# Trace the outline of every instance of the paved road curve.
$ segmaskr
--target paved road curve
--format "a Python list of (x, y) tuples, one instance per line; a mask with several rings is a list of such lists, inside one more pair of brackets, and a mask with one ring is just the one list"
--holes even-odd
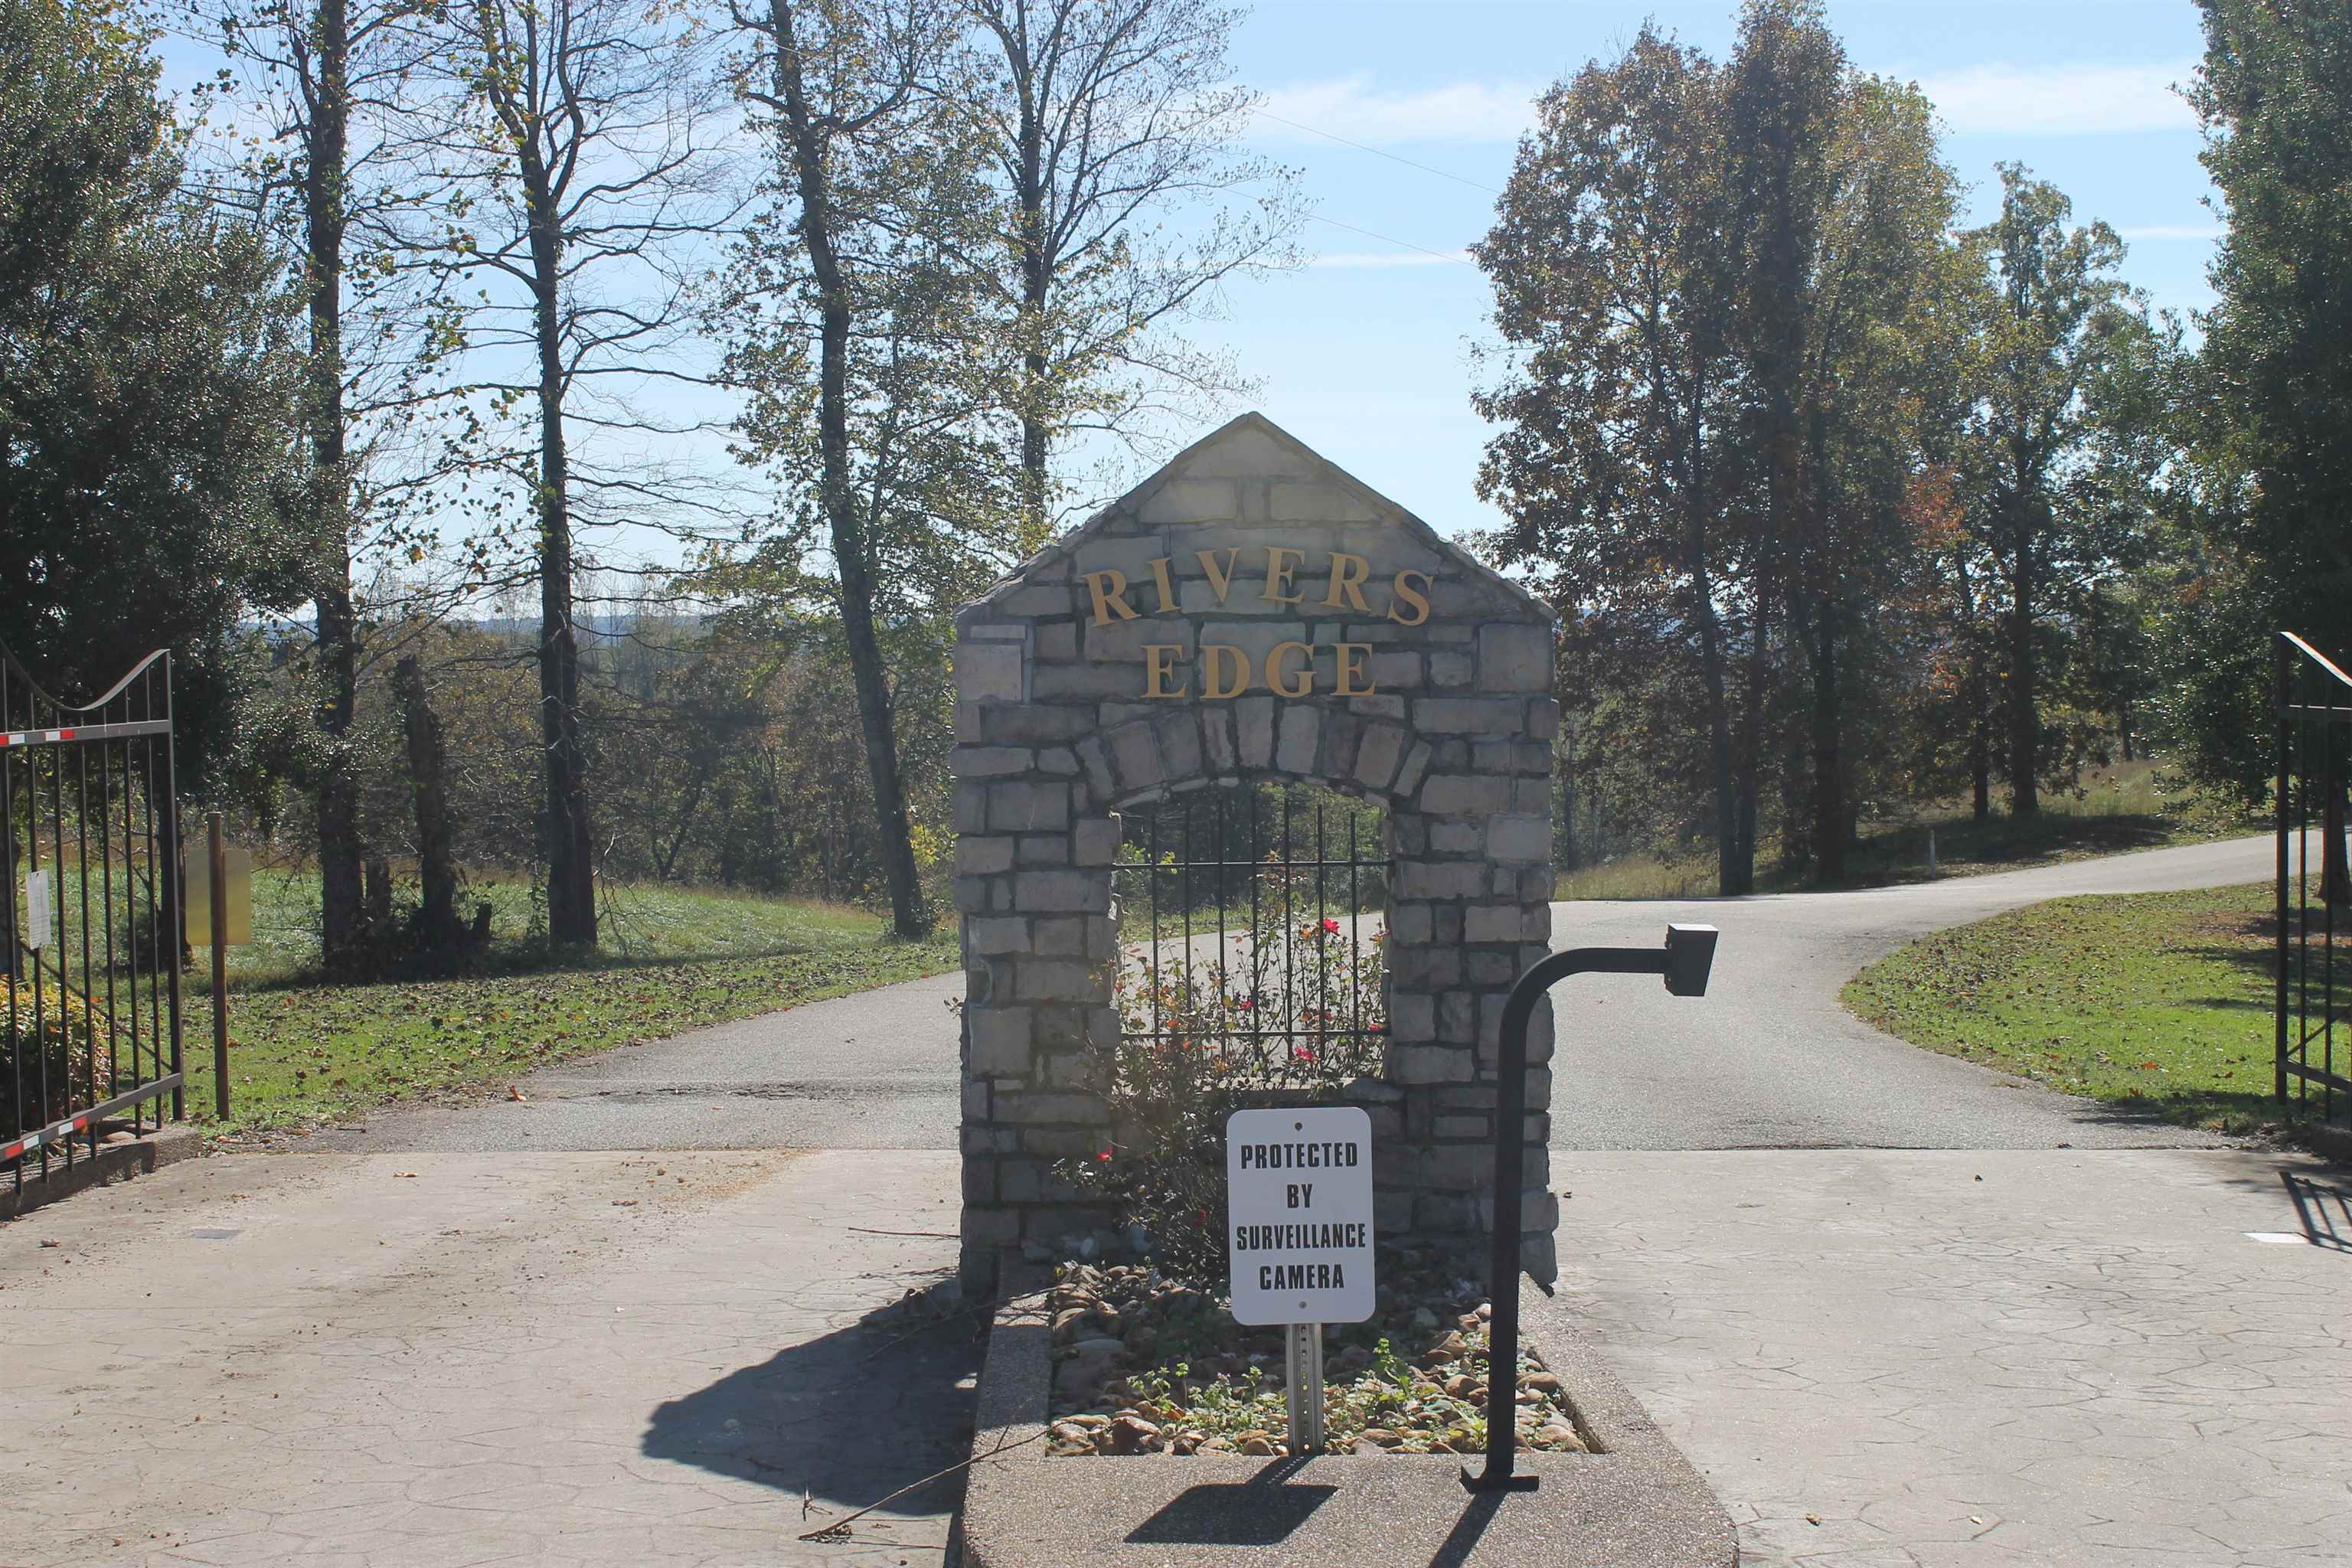
[[(1700, 1003), (1670, 1000), (1654, 982), (1570, 981), (1555, 994), (1561, 1022), (1553, 1110), (1557, 1147), (1622, 1150), (1768, 1147), (2029, 1148), (2200, 1144), (2218, 1141), (2162, 1123), (2148, 1123), (1899, 1043), (1849, 1016), (1837, 1003), (1837, 990), (1862, 965), (1921, 934), (2058, 895), (2200, 887), (2260, 879), (2271, 868), (2269, 839), (2245, 839), (1902, 888), (1692, 902), (1580, 902), (1554, 906), (1554, 945), (1658, 942), (1668, 921), (1710, 921), (1724, 931), (1711, 997)], [(952, 973), (751, 1019), (550, 1068), (525, 1081), (526, 1102), (387, 1113), (364, 1131), (331, 1132), (310, 1141), (318, 1147), (491, 1152), (761, 1148), (953, 1149), (959, 1121), (953, 1012), (961, 975)]]
[(1597, 977), (1567, 981), (1554, 991), (1559, 1047), (1554, 1065), (1554, 1145), (1563, 1149), (1660, 1150), (1778, 1147), (2001, 1148), (2183, 1146), (2227, 1142), (2042, 1089), (1958, 1059), (1908, 1047), (1851, 1016), (1838, 1003), (1839, 989), (1858, 969), (1920, 935), (2055, 897), (2216, 886), (2263, 879), (2272, 871), (2273, 841), (2252, 837), (1981, 877), (1869, 890), (1684, 902), (1591, 902), (1554, 906), (1554, 946), (1659, 943), (1669, 921), (1715, 923), (1722, 932), (1709, 997), (1697, 1002), (1669, 997), (1656, 982)]

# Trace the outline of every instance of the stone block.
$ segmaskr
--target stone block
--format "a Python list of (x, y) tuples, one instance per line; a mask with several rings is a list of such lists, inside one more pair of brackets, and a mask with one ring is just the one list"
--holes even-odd
[(988, 785), (988, 826), (992, 833), (1066, 831), (1069, 818), (1069, 786), (1060, 783), (1010, 782)]
[(1275, 737), (1274, 720), (1275, 702), (1270, 697), (1252, 697), (1240, 700), (1234, 705), (1234, 721), (1236, 727), (1240, 766), (1250, 769), (1264, 769), (1273, 766)]
[(987, 831), (987, 786), (976, 782), (957, 784), (951, 793), (951, 826), (959, 834), (982, 834)]
[(1036, 954), (1058, 957), (1084, 957), (1086, 950), (1086, 927), (1090, 917), (1076, 915), (1039, 917), (1034, 922), (1030, 952)]
[(964, 835), (958, 837), (956, 868), (959, 874), (978, 876), (1012, 869), (1013, 862), (1015, 840), (1009, 837), (989, 837)]
[(1074, 751), (1066, 747), (1049, 747), (1038, 752), (1038, 768), (1042, 773), (1063, 777), (1075, 776), (1079, 771), (1079, 764)]
[(1401, 801), (1411, 800), (1419, 787), (1432, 756), (1432, 749), (1425, 741), (1415, 741), (1406, 754), (1399, 773), (1390, 789), (1392, 797)]
[(1475, 898), (1486, 889), (1486, 869), (1475, 860), (1408, 860), (1397, 869), (1397, 895), (1401, 898)]
[(1428, 684), (1433, 689), (1443, 691), (1469, 690), (1473, 685), (1474, 668), (1472, 658), (1465, 652), (1448, 649), (1432, 651), (1427, 657)]
[(1024, 661), (1020, 645), (966, 642), (960, 642), (955, 657), (958, 698), (966, 701), (1021, 701), (1027, 696), (1023, 682)]
[(1077, 626), (1074, 621), (1039, 623), (1034, 629), (1033, 646), (1035, 658), (1041, 662), (1068, 662), (1078, 658)]
[(976, 957), (1022, 952), (1029, 950), (1028, 921), (1021, 917), (985, 916), (975, 915), (965, 919), (963, 931), (966, 951)]
[(1492, 624), (1478, 627), (1478, 686), (1485, 692), (1546, 692), (1552, 687), (1555, 662), (1552, 629), (1548, 626)]
[(1229, 704), (1203, 706), (1198, 713), (1206, 771), (1220, 776), (1233, 773), (1238, 767), (1238, 754)]
[(1477, 1039), (1476, 993), (1465, 991), (1453, 991), (1443, 994), (1437, 1000), (1437, 1027), (1439, 1039), (1444, 1043), (1474, 1047)]
[(1444, 856), (1467, 856), (1479, 852), (1484, 836), (1479, 826), (1471, 820), (1433, 822), (1429, 830), (1428, 843), (1430, 853)]
[(1422, 794), (1421, 805), (1425, 814), (1446, 816), (1487, 816), (1510, 810), (1513, 798), (1511, 780), (1479, 774), (1437, 773), (1428, 778)]
[(1486, 854), (1490, 860), (1505, 863), (1533, 863), (1549, 864), (1551, 853), (1552, 826), (1549, 813), (1508, 813), (1491, 816), (1486, 825)]
[(1034, 672), (1033, 684), (1035, 699), (1042, 701), (1122, 700), (1139, 700), (1142, 695), (1142, 676), (1139, 667), (1127, 663), (1105, 664), (1074, 663), (1040, 665)]
[(1432, 1042), (1436, 1038), (1435, 997), (1426, 993), (1397, 992), (1391, 995), (1390, 1002), (1390, 1036), (1392, 1042), (1403, 1045), (1417, 1045)]
[[(1242, 517), (1238, 487), (1231, 479), (1182, 477), (1168, 479), (1138, 508), (1138, 517), (1143, 523), (1177, 525), (1205, 521), (1238, 521)], [(1087, 570), (1091, 563), (1081, 563), (1080, 571)]]
[(1503, 698), (1431, 698), (1423, 699), (1414, 704), (1414, 722), (1424, 734), (1439, 735), (1516, 736), (1522, 733), (1526, 719), (1525, 704), (1521, 700)]
[(969, 1072), (981, 1077), (1019, 1077), (1030, 1070), (1033, 1035), (1031, 1010), (1025, 1007), (991, 1007), (967, 1009), (966, 1016), (971, 1034)]
[(1365, 667), (1369, 682), (1377, 692), (1419, 690), (1423, 683), (1423, 667), (1422, 654), (1411, 651), (1386, 651), (1373, 653), (1368, 657)]
[(1402, 730), (1392, 724), (1374, 723), (1366, 726), (1359, 744), (1354, 771), (1355, 777), (1366, 789), (1384, 790), (1395, 776), (1406, 738)]
[(1151, 725), (1139, 721), (1120, 726), (1108, 733), (1108, 742), (1121, 789), (1129, 792), (1152, 788), (1165, 782), (1166, 774), (1155, 742)]
[(1098, 980), (1093, 966), (1082, 959), (1026, 956), (1016, 965), (1016, 997), (1024, 1002), (1091, 999), (1098, 991)]
[(1108, 1120), (1103, 1102), (1098, 1095), (1075, 1092), (1033, 1092), (997, 1095), (1001, 1121), (1020, 1126), (1063, 1124), (1102, 1125)]
[(1470, 905), (1464, 911), (1464, 940), (1470, 942), (1499, 942), (1517, 943), (1521, 938), (1524, 921), (1520, 906), (1515, 902)]
[(1270, 487), (1268, 508), (1270, 521), (1276, 522), (1336, 523), (1371, 521), (1378, 514), (1364, 496), (1337, 484), (1302, 480), (1276, 480)]
[(1431, 940), (1432, 925), (1432, 905), (1419, 902), (1397, 902), (1390, 907), (1388, 929), (1392, 944), (1423, 943)]
[(1099, 736), (1088, 736), (1075, 747), (1095, 800), (1099, 804), (1111, 802), (1117, 793), (1111, 770), (1108, 747)]
[(1474, 1053), (1457, 1047), (1440, 1045), (1408, 1046), (1400, 1044), (1392, 1046), (1390, 1054), (1391, 1073), (1397, 1082), (1407, 1085), (1423, 1085), (1469, 1080), (1475, 1070)]
[(1107, 816), (1092, 816), (1077, 820), (1072, 834), (1072, 859), (1079, 867), (1107, 867), (1115, 863), (1121, 837), (1120, 826), (1117, 819)]
[(1191, 712), (1180, 712), (1161, 717), (1154, 726), (1166, 778), (1171, 782), (1197, 778), (1202, 773), (1202, 755), (1198, 721)]
[(1311, 774), (1316, 762), (1322, 714), (1314, 707), (1294, 704), (1286, 707), (1281, 718), (1275, 765), (1279, 772), (1299, 776)]
[(1527, 721), (1527, 732), (1531, 739), (1549, 742), (1555, 738), (1558, 732), (1559, 717), (1559, 705), (1556, 698), (1539, 697), (1529, 701)]
[(1109, 906), (1111, 877), (1106, 870), (1040, 870), (1015, 872), (1011, 879), (1015, 907), (1026, 912), (1107, 912)]
[(1068, 865), (1070, 854), (1069, 839), (1066, 834), (1023, 835), (1017, 841), (1016, 863), (1024, 867)]

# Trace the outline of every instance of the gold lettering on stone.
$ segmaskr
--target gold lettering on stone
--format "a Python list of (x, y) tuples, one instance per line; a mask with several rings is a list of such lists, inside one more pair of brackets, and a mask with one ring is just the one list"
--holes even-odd
[[(1314, 674), (1312, 663), (1313, 649), (1307, 643), (1293, 640), (1276, 644), (1266, 655), (1263, 668), (1267, 687), (1279, 695), (1297, 699), (1308, 695), (1313, 688)], [(1282, 668), (1286, 654), (1291, 650), (1297, 650), (1305, 658), (1297, 673), (1295, 685), (1288, 683)]]
[(1370, 696), (1375, 693), (1366, 676), (1364, 663), (1370, 650), (1370, 645), (1341, 642), (1335, 646), (1336, 671), (1335, 695), (1341, 697)]
[(1227, 700), (1237, 697), (1249, 689), (1252, 674), (1249, 660), (1241, 648), (1228, 645), (1207, 644), (1202, 646), (1203, 668), (1203, 697), (1212, 700)]
[(1138, 613), (1124, 601), (1127, 581), (1123, 573), (1115, 568), (1086, 574), (1086, 579), (1092, 599), (1094, 626), (1099, 627), (1108, 626), (1115, 617), (1121, 620), (1138, 618)]
[(1146, 688), (1144, 695), (1149, 700), (1180, 698), (1189, 695), (1189, 687), (1180, 687), (1171, 690), (1167, 686), (1168, 679), (1176, 674), (1175, 663), (1184, 651), (1181, 645), (1145, 645), (1143, 649), (1146, 660)]
[(1223, 552), (1225, 559), (1222, 566), (1216, 561), (1217, 552), (1206, 549), (1196, 552), (1218, 604), (1222, 605), (1225, 602), (1231, 585), (1232, 576), (1237, 563), (1239, 550), (1237, 545)]
[(1177, 613), (1177, 595), (1171, 584), (1170, 574), (1171, 558), (1161, 557), (1150, 562), (1159, 599), (1159, 613), (1163, 615)]
[[(1424, 591), (1431, 585), (1431, 580), (1426, 574), (1408, 569), (1398, 572), (1394, 580), (1395, 601), (1389, 609), (1389, 618), (1402, 626), (1414, 626), (1422, 625), (1429, 618), (1430, 605), (1424, 592), (1416, 590), (1408, 584), (1407, 578), (1418, 578)], [(1407, 603), (1413, 605), (1416, 612), (1410, 619), (1399, 613), (1399, 605)]]
[(1370, 573), (1370, 563), (1359, 555), (1335, 552), (1331, 555), (1325, 606), (1335, 609), (1343, 607), (1343, 597), (1360, 613), (1370, 616), (1371, 612), (1361, 590)]
[(1262, 598), (1271, 603), (1297, 604), (1303, 600), (1303, 592), (1286, 594), (1282, 591), (1290, 588), (1292, 576), (1297, 565), (1305, 560), (1305, 551), (1286, 547), (1268, 546), (1266, 573)]

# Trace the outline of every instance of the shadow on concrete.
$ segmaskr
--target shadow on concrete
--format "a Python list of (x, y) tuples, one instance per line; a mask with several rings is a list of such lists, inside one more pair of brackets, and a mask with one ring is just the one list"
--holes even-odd
[[(790, 1534), (816, 1530), (970, 1458), (976, 1382), (989, 1319), (982, 1314), (945, 1321), (894, 1344), (906, 1329), (854, 1326), (795, 1345), (654, 1409), (640, 1442), (642, 1454), (776, 1489), (806, 1503), (806, 1525), (793, 1527), (793, 1513), (783, 1516)], [(961, 1469), (885, 1504), (876, 1517), (931, 1516), (961, 1510), (965, 1473)]]
[(1301, 1458), (1273, 1460), (1248, 1481), (1241, 1484), (1201, 1484), (1184, 1489), (1125, 1537), (1129, 1543), (1264, 1546), (1279, 1544), (1298, 1529), (1339, 1489), (1327, 1484), (1289, 1484), (1287, 1479), (1307, 1462)]
[(1430, 1568), (1459, 1568), (1467, 1562), (1508, 1494), (1497, 1490), (1471, 1494), (1460, 1517), (1431, 1560)]
[(2294, 1172), (2282, 1171), (2279, 1175), (2294, 1205), (2302, 1232), (2310, 1245), (2333, 1251), (2352, 1252), (2352, 1186), (2314, 1180)]

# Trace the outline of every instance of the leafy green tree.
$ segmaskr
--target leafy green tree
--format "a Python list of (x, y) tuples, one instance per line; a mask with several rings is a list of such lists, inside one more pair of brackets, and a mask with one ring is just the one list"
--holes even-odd
[(1019, 557), (1008, 417), (990, 345), (1003, 321), (985, 272), (968, 259), (989, 245), (994, 214), (975, 141), (952, 86), (953, 13), (927, 0), (772, 0), (753, 25), (761, 49), (744, 89), (776, 152), (770, 205), (742, 237), (722, 310), (732, 343), (727, 374), (751, 395), (739, 426), (746, 458), (773, 468), (785, 483), (781, 517), (718, 581), (787, 637), (822, 627), (838, 632), (854, 680), (896, 930), (916, 937), (932, 924), (915, 855), (901, 744), (919, 711), (900, 700), (923, 687), (903, 672), (945, 666), (949, 613)]
[(248, 678), (236, 624), (254, 606), (290, 607), (309, 594), (296, 450), (301, 384), (282, 259), (262, 237), (181, 194), (185, 136), (157, 96), (152, 34), (131, 9), (101, 0), (0, 0), (0, 638), (60, 695), (96, 696), (151, 646), (173, 649), (184, 781), (198, 785), (230, 744), (236, 702)]
[(2003, 163), (2000, 215), (1965, 237), (1990, 276), (1979, 402), (1972, 430), (1976, 475), (1982, 486), (1982, 531), (2001, 572), (2008, 779), (2012, 816), (2037, 812), (2043, 752), (2044, 666), (2052, 618), (2070, 602), (2070, 594), (2116, 560), (2136, 521), (2128, 509), (2118, 510), (2095, 474), (2098, 426), (2090, 394), (2126, 342), (2147, 332), (2146, 316), (2116, 273), (2124, 254), (2121, 241), (2103, 221), (2070, 229), (2071, 203), (2055, 186), (2031, 178), (2021, 165)]
[(1567, 610), (1572, 685), (1622, 684), (1660, 654), (1690, 664), (1701, 690), (1719, 891), (1741, 891), (1752, 876), (1735, 793), (1728, 617), (1739, 612), (1744, 538), (1731, 519), (1743, 498), (1738, 455), (1727, 449), (1740, 370), (1729, 339), (1731, 187), (1725, 179), (1720, 74), (1707, 59), (1644, 26), (1617, 62), (1591, 64), (1544, 96), (1489, 234), (1475, 253), (1496, 289), (1496, 322), (1506, 353), (1501, 379), (1475, 398), (1481, 416), (1501, 426), (1479, 471), (1479, 490), (1509, 518), (1486, 549), (1500, 563), (1534, 567), (1545, 595)]
[(2178, 650), (2176, 719), (2200, 774), (2260, 799), (2271, 764), (2265, 716), (2272, 633), (2293, 629), (2338, 658), (2352, 651), (2352, 11), (2335, 0), (2200, 0), (2208, 46), (2189, 95), (2205, 127), (2204, 164), (2219, 189), (2228, 227), (2210, 273), (2220, 300), (2204, 320), (2200, 398), (2188, 401), (2182, 436), (2192, 460), (2193, 510), (2209, 558), (2189, 589), (2168, 641)]

